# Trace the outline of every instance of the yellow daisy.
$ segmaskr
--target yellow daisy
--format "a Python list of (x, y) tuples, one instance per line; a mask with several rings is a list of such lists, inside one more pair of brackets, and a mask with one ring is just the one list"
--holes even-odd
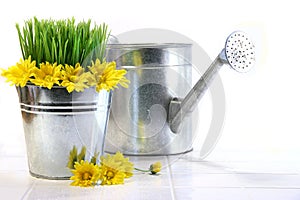
[(7, 78), (7, 82), (11, 82), (17, 86), (19, 86), (24, 87), (30, 79), (30, 78), (32, 75), (32, 70), (36, 68), (36, 61), (31, 61), (31, 57), (28, 57), (30, 58), (24, 60), (20, 59), (20, 61), (15, 65), (8, 68), (8, 70), (2, 70), (2, 74), (1, 75)]
[(102, 89), (109, 91), (114, 89), (115, 87), (116, 89), (118, 84), (126, 88), (128, 87), (127, 83), (129, 83), (129, 80), (128, 80), (123, 76), (127, 73), (126, 70), (116, 70), (115, 65), (116, 64), (112, 65), (111, 65), (104, 69), (104, 70), (96, 86), (96, 91), (100, 91)]
[(101, 185), (111, 185), (122, 184), (124, 183), (125, 175), (126, 177), (125, 173), (118, 169), (118, 167), (113, 164), (110, 164), (111, 167), (110, 167), (106, 165), (101, 165), (100, 168), (102, 172), (100, 178), (101, 182), (102, 180)]
[(124, 183), (124, 179), (129, 177), (132, 176), (133, 167), (133, 163), (130, 162), (128, 158), (124, 158), (124, 156), (119, 152), (112, 156), (110, 155), (105, 156), (101, 156), (101, 163), (100, 168), (102, 172), (100, 178), (101, 182), (102, 180), (101, 185), (107, 185), (122, 184)]
[(35, 68), (32, 70), (34, 78), (36, 79), (32, 79), (31, 82), (38, 86), (45, 87), (46, 87), (49, 89), (51, 89), (52, 88), (54, 84), (60, 85), (59, 81), (61, 77), (61, 71), (62, 65), (58, 65), (56, 64), (57, 63), (51, 64), (48, 62), (44, 63), (42, 63), (40, 64), (40, 68)]
[(95, 59), (97, 60), (94, 62), (92, 60), (92, 65), (93, 66), (89, 67), (89, 69), (94, 75), (99, 76), (102, 74), (106, 66), (106, 62), (102, 63), (101, 63), (99, 59)]
[(96, 91), (98, 92), (103, 89), (108, 91), (112, 90), (117, 87), (118, 84), (126, 88), (128, 87), (129, 80), (125, 78), (126, 70), (122, 69), (123, 70), (117, 70), (116, 67), (116, 63), (114, 62), (108, 62), (99, 63), (101, 62), (97, 59), (95, 63), (93, 61), (91, 67), (88, 68), (95, 77), (95, 81), (90, 84), (92, 86), (96, 85)]
[(81, 160), (79, 164), (79, 162), (76, 162), (74, 167), (75, 169), (70, 171), (74, 174), (71, 178), (69, 179), (74, 181), (70, 184), (73, 186), (79, 186), (84, 187), (95, 186), (99, 180), (100, 174), (101, 173), (100, 168), (92, 163), (90, 163), (87, 161)]
[(66, 64), (61, 73), (62, 75), (62, 81), (61, 85), (64, 87), (66, 87), (67, 91), (70, 93), (75, 90), (75, 91), (80, 92), (84, 91), (84, 89), (89, 87), (90, 86), (86, 84), (89, 82), (91, 82), (95, 79), (94, 78), (90, 72), (84, 72), (84, 68), (80, 66), (79, 62), (75, 65), (75, 69), (73, 66), (69, 65)]
[(132, 176), (133, 174), (132, 172), (134, 168), (133, 165), (133, 163), (129, 161), (129, 158), (125, 158), (122, 153), (118, 152), (116, 152), (116, 153), (113, 157), (114, 161), (120, 164), (120, 167), (121, 165), (126, 176), (125, 178), (128, 178)]

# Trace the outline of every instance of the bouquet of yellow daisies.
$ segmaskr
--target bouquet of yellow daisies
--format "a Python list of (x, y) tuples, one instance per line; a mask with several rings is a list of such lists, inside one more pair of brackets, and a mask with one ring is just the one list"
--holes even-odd
[(28, 84), (32, 84), (50, 89), (54, 86), (58, 86), (65, 87), (69, 93), (74, 91), (81, 92), (90, 87), (95, 87), (97, 92), (103, 89), (109, 91), (120, 85), (127, 88), (129, 81), (125, 77), (126, 72), (124, 69), (120, 70), (116, 69), (116, 62), (105, 62), (105, 53), (107, 42), (109, 35), (107, 24), (91, 27), (91, 20), (86, 21), (82, 21), (76, 24), (74, 18), (65, 20), (40, 20), (35, 17), (26, 21), (24, 26), (21, 30), (19, 24), (16, 24), (21, 49), (23, 57), (20, 61), (6, 70), (2, 68), (2, 76), (6, 77), (7, 81), (17, 86), (23, 87)]

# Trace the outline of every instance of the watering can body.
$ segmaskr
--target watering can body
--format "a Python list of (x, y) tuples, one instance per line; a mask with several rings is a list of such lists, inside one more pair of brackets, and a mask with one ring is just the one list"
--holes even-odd
[[(128, 155), (168, 155), (184, 153), (192, 150), (193, 133), (192, 128), (192, 121), (189, 117), (182, 122), (180, 131), (175, 133), (171, 130), (168, 117), (169, 115), (169, 105), (172, 100), (184, 98), (192, 88), (191, 44), (169, 43), (166, 44), (114, 44), (108, 45), (108, 60), (114, 60), (120, 69), (126, 69), (127, 73), (127, 77), (130, 81), (129, 88), (118, 88), (113, 93), (113, 98), (106, 138), (105, 151), (113, 153), (119, 151)], [(178, 112), (180, 105), (178, 103)]]

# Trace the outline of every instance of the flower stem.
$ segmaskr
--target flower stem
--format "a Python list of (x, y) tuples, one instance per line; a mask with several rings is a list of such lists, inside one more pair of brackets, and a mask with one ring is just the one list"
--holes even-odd
[(150, 170), (145, 170), (137, 168), (133, 168), (136, 170), (142, 172), (150, 172)]

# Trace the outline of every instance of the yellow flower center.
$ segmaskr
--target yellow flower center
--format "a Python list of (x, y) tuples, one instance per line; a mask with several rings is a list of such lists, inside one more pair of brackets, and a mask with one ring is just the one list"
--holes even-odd
[(82, 176), (82, 179), (85, 180), (89, 180), (91, 178), (91, 174), (88, 172), (84, 172)]
[(109, 180), (113, 178), (114, 177), (114, 173), (112, 171), (108, 171), (107, 174), (107, 176)]

